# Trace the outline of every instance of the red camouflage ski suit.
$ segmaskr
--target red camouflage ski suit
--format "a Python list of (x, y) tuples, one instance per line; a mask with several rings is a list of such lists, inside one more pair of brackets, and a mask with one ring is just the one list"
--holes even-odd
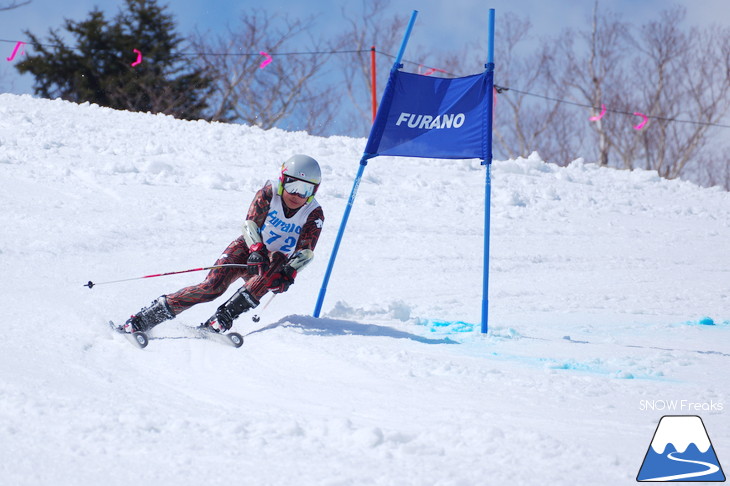
[[(247, 282), (251, 278), (245, 267), (225, 267), (213, 269), (209, 272), (204, 281), (198, 284), (184, 288), (174, 293), (165, 296), (170, 310), (176, 316), (185, 310), (199, 303), (209, 302), (221, 296), (236, 279), (242, 278)], [(318, 207), (311, 212), (301, 230), (294, 252), (305, 249), (314, 250), (321, 232), (324, 216), (322, 207)], [(256, 194), (250, 206), (246, 219), (254, 221), (259, 228), (264, 224), (269, 213), (273, 190), (271, 182), (267, 182)], [(242, 235), (229, 244), (215, 265), (230, 264), (238, 264), (245, 265), (249, 256), (249, 249)], [(258, 301), (267, 293), (268, 289), (263, 289), (252, 294)], [(302, 208), (291, 210), (284, 205), (285, 214), (290, 217)]]

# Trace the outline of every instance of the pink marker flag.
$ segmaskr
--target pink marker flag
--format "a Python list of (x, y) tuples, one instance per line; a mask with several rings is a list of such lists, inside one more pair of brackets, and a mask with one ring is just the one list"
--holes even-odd
[(137, 49), (133, 49), (133, 52), (137, 54), (137, 58), (135, 62), (131, 63), (131, 66), (134, 67), (138, 65), (142, 62), (142, 53)]
[(21, 41), (18, 41), (15, 46), (13, 51), (10, 57), (6, 58), (8, 62), (9, 61), (12, 61), (15, 57), (19, 49), (23, 48), (23, 49), (20, 54), (24, 54), (24, 49), (23, 47), (25, 43)]
[(604, 104), (601, 105), (602, 110), (600, 114), (596, 116), (593, 116), (588, 119), (591, 121), (597, 121), (601, 119), (605, 114), (606, 112), (606, 108)]
[(644, 127), (648, 120), (647, 116), (641, 113), (637, 112), (636, 111), (633, 115), (642, 117), (644, 119), (640, 123), (632, 127), (636, 130), (640, 130)]
[(262, 50), (259, 54), (268, 58), (263, 61), (262, 61), (260, 65), (260, 69), (261, 69), (265, 68), (268, 64), (272, 62), (272, 60), (271, 56), (267, 53), (263, 51)]

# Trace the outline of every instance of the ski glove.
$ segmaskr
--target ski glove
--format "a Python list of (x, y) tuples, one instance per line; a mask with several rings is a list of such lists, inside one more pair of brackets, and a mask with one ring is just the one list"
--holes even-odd
[(262, 275), (265, 273), (269, 266), (268, 252), (265, 246), (261, 242), (253, 244), (250, 248), (250, 253), (247, 262), (247, 271), (250, 276)]
[(295, 279), (297, 272), (290, 267), (286, 266), (280, 270), (282, 271), (272, 274), (269, 281), (268, 289), (275, 294), (286, 292)]

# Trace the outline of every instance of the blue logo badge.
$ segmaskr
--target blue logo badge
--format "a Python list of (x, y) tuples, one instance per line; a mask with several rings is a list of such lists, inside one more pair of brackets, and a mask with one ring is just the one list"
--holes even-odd
[(697, 416), (663, 416), (658, 425), (637, 477), (637, 481), (668, 482), (724, 482), (726, 479), (701, 418)]

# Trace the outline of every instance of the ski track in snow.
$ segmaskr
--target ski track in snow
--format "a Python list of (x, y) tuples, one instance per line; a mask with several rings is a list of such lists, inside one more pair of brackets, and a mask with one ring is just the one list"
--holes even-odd
[[(730, 340), (730, 197), (727, 192), (659, 178), (654, 172), (603, 169), (580, 159), (563, 168), (532, 157), (493, 163), (490, 334), (480, 335), (484, 169), (477, 160), (464, 161), (375, 158), (368, 164), (331, 279), (321, 320), (310, 317), (365, 140), (342, 137), (318, 138), (305, 133), (196, 122), (14, 95), (0, 95), (0, 201), (2, 205), (0, 248), (4, 337), (0, 343), (0, 483), (18, 485), (165, 484), (337, 485), (632, 484), (662, 412), (640, 410), (640, 400), (681, 400), (728, 405)], [(256, 325), (244, 314), (233, 327), (245, 337), (243, 348), (233, 349), (190, 337), (185, 328), (203, 321), (237, 286), (214, 303), (200, 305), (151, 331), (149, 348), (139, 351), (108, 330), (107, 320), (121, 321), (156, 297), (203, 279), (203, 272), (86, 288), (82, 284), (210, 265), (237, 235), (252, 196), (288, 156), (298, 152), (314, 156), (322, 164), (324, 181), (317, 196), (327, 218), (315, 259), (286, 294), (277, 297)], [(688, 414), (701, 414), (721, 461), (730, 449), (730, 427), (724, 410), (684, 410)]]

